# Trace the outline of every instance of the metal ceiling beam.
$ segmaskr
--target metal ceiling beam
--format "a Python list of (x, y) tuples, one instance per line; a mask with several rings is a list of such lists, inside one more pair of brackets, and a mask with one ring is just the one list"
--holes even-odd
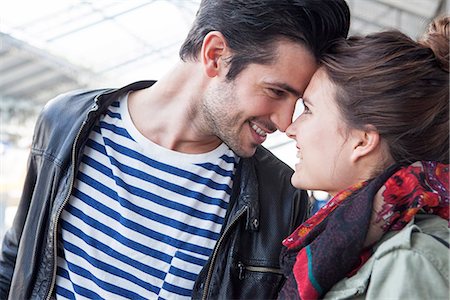
[[(7, 66), (9, 59), (11, 63), (20, 60), (34, 61), (46, 66), (50, 69), (55, 70), (59, 73), (83, 84), (84, 78), (89, 78), (93, 75), (92, 72), (84, 68), (72, 64), (62, 58), (51, 55), (48, 51), (33, 46), (23, 41), (21, 41), (7, 34), (0, 32), (0, 42), (11, 49), (6, 56), (13, 56), (10, 58), (4, 58)], [(0, 64), (3, 65), (3, 60)]]
[(423, 18), (430, 19), (436, 16), (437, 11), (441, 5), (442, 0), (426, 0), (428, 1), (420, 0), (378, 0), (376, 1), (391, 8), (397, 9), (410, 14)]
[[(66, 15), (73, 5), (68, 7), (35, 19), (16, 28), (18, 29), (27, 31), (29, 27), (35, 27), (43, 23), (51, 21), (53, 19), (59, 18), (63, 15)], [(52, 28), (55, 26), (61, 27), (66, 26), (71, 23), (78, 21), (83, 18), (85, 18), (92, 14), (92, 11), (80, 14), (79, 15), (73, 16), (69, 19), (64, 19), (64, 21), (58, 24), (52, 24), (51, 27)], [(117, 1), (107, 4), (101, 8), (107, 8), (117, 5)], [(51, 28), (45, 28), (40, 31), (45, 31)]]
[(47, 42), (52, 42), (56, 40), (64, 37), (68, 35), (73, 34), (96, 25), (115, 18), (122, 15), (126, 14), (153, 3), (155, 0), (153, 1), (149, 1), (139, 5), (114, 14), (110, 16), (104, 17), (101, 19), (84, 25), (67, 31), (63, 33), (59, 34), (47, 39)]
[(56, 72), (52, 71), (48, 71), (37, 76), (26, 77), (16, 84), (10, 86), (10, 87), (2, 89), (1, 94), (6, 97), (18, 98), (22, 98), (26, 95), (36, 95), (40, 93), (40, 89), (44, 88), (48, 82), (52, 82), (53, 84), (59, 82), (66, 82), (67, 78), (62, 76)]
[(0, 56), (0, 72), (3, 73), (21, 66), (21, 65), (29, 63), (32, 60), (28, 57), (26, 57), (21, 53), (15, 49), (10, 50), (10, 51), (3, 53)]
[(2, 91), (28, 77), (38, 76), (43, 73), (47, 72), (52, 70), (38, 62), (29, 61), (29, 62), (16, 67), (7, 72), (0, 72), (0, 89)]

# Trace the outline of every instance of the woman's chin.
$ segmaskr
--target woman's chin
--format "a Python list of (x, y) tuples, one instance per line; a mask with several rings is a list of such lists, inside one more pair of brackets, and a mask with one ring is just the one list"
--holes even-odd
[(296, 170), (295, 172), (291, 178), (291, 184), (296, 188), (300, 189), (304, 189), (304, 185), (302, 180)]

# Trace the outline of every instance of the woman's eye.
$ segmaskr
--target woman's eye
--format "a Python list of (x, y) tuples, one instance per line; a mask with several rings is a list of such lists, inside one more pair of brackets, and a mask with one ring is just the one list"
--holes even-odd
[(304, 112), (302, 113), (307, 114), (311, 112), (308, 106), (304, 104), (303, 103), (304, 107)]
[(295, 107), (292, 121), (294, 121), (299, 117), (304, 114), (306, 114), (310, 113), (310, 111), (309, 107), (305, 105), (304, 100), (301, 98), (299, 98), (297, 102)]

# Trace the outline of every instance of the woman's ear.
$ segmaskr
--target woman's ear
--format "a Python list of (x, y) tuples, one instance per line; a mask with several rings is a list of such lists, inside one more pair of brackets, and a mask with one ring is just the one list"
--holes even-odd
[(359, 130), (352, 136), (353, 142), (353, 150), (351, 156), (351, 162), (357, 162), (359, 159), (374, 153), (378, 149), (380, 149), (379, 144), (380, 146), (380, 136), (373, 126), (369, 126), (367, 130)]
[(201, 52), (201, 61), (203, 65), (206, 75), (212, 78), (220, 74), (225, 67), (224, 59), (229, 52), (225, 37), (224, 38), (223, 34), (217, 31), (211, 31), (204, 37)]

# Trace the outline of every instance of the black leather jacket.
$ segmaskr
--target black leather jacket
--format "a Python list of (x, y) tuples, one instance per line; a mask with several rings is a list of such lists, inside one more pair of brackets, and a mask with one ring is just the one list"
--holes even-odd
[[(128, 91), (146, 88), (155, 83), (148, 81), (134, 83), (121, 89), (78, 91), (59, 96), (47, 104), (38, 119), (33, 140), (24, 190), (12, 228), (5, 235), (0, 256), (0, 299), (51, 299), (54, 294), (56, 266), (56, 255), (59, 217), (70, 195), (84, 145), (93, 126), (101, 115), (113, 101)], [(275, 297), (284, 280), (279, 267), (279, 256), (282, 240), (306, 218), (308, 202), (306, 193), (295, 190), (290, 184), (292, 170), (263, 147), (259, 147), (253, 158), (241, 159), (230, 203), (221, 235), (207, 264), (199, 275), (194, 288), (193, 298), (213, 299), (250, 298), (266, 299)]]

